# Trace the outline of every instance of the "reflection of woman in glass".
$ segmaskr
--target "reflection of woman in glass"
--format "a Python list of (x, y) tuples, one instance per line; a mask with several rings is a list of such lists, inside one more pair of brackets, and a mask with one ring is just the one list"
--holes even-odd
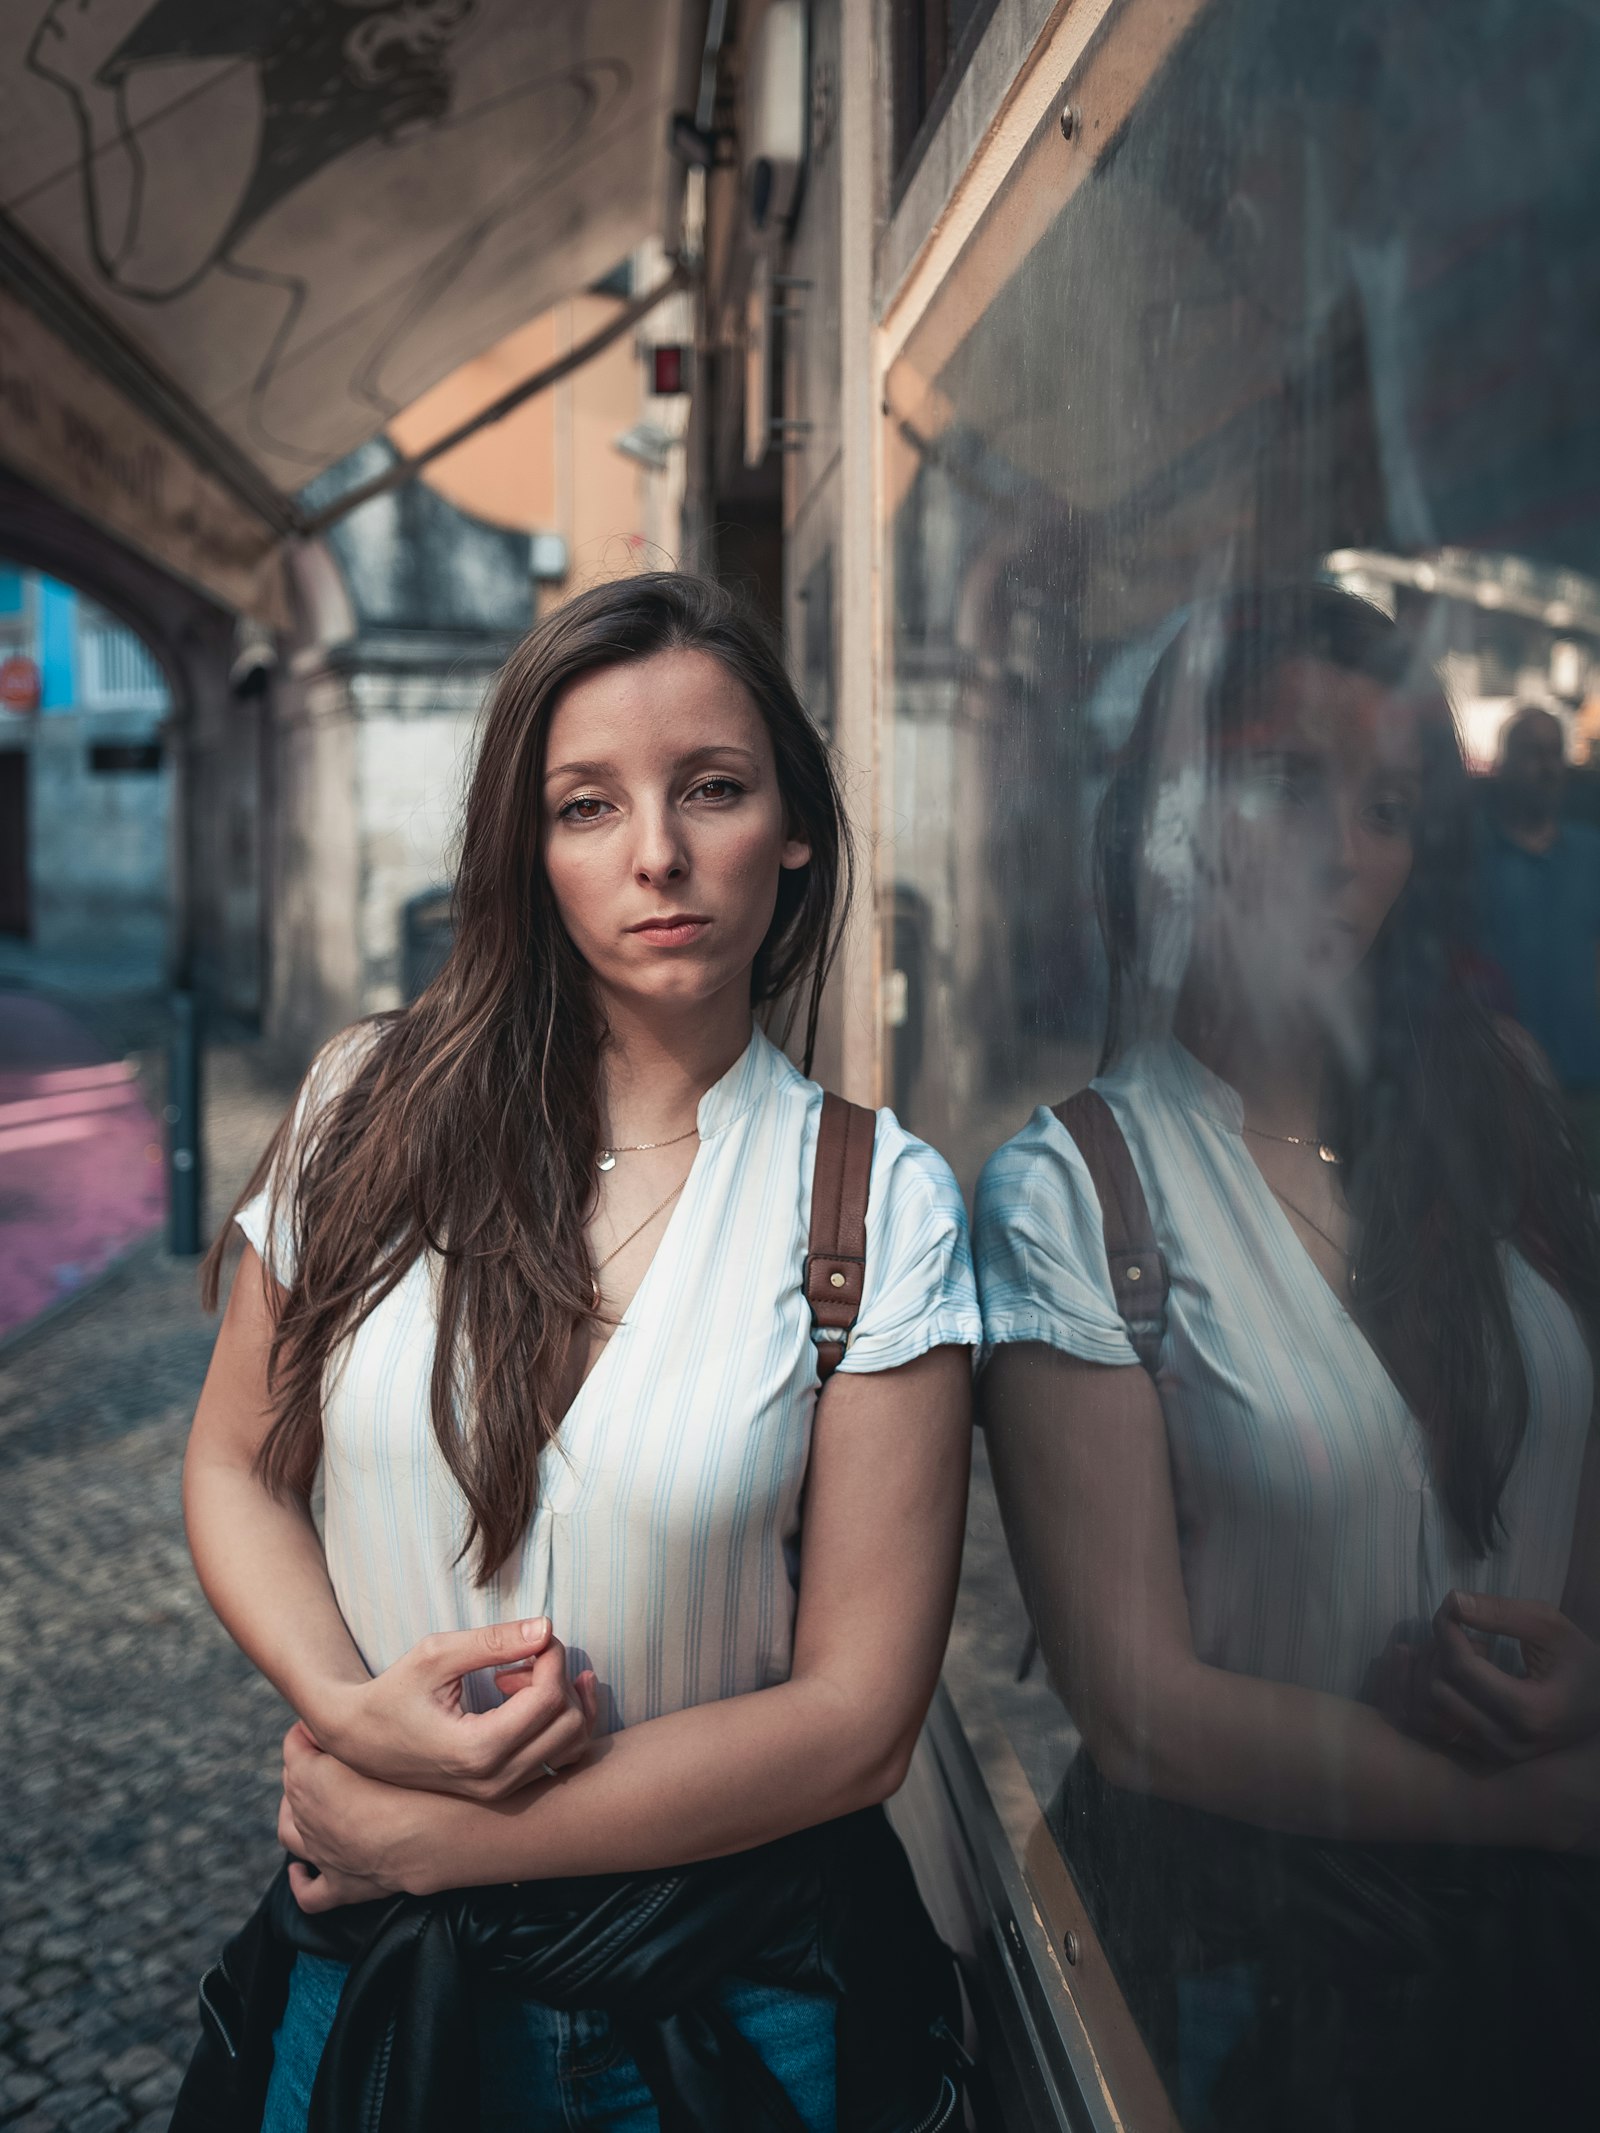
[[(1594, 2032), (1593, 1935), (1561, 1912), (1594, 1889), (1587, 1860), (1549, 1864), (1549, 1850), (1600, 1850), (1600, 1708), (1591, 1638), (1600, 1633), (1600, 1473), (1589, 1451), (1600, 1296), (1600, 1238), (1573, 1141), (1534, 1049), (1477, 1005), (1458, 943), (1467, 787), (1447, 702), (1415, 648), (1378, 610), (1327, 589), (1237, 598), (1193, 613), (1157, 668), (1101, 814), (1098, 875), (1113, 989), (1100, 1092), (1132, 1155), (1171, 1285), (1158, 1362), (1147, 1376), (1115, 1304), (1098, 1201), (1076, 1141), (1048, 1110), (990, 1160), (979, 1194), (979, 1252), (990, 1359), (983, 1392), (996, 1484), (1042, 1650), (1085, 1743), (1059, 1800), (1065, 1845), (1190, 2122), (1237, 2128), (1533, 2123), (1595, 2073), (1573, 2063)], [(1492, 1958), (1496, 2008), (1480, 1994)]]

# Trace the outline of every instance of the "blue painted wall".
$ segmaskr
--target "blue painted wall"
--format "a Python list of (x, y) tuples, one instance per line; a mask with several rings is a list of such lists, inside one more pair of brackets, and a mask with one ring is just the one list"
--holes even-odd
[(72, 706), (75, 696), (75, 619), (76, 595), (71, 587), (41, 576), (37, 581), (38, 606), (37, 619), (38, 658), (42, 677), (42, 709)]

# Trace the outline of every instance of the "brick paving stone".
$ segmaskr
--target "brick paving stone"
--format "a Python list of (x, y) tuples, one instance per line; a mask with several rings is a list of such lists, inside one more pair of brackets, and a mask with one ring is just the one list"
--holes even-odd
[(95, 2046), (100, 2059), (121, 2055), (134, 2040), (130, 2037), (126, 2023), (118, 2019), (108, 2006), (97, 2000), (74, 2018), (69, 2028), (78, 2047)]
[(70, 2041), (66, 2049), (52, 2056), (45, 2068), (51, 2081), (59, 2087), (71, 2087), (85, 2083), (96, 2083), (105, 2062), (105, 2053)]
[(50, 2026), (44, 2026), (21, 2033), (17, 2040), (18, 2056), (36, 2066), (44, 2064), (71, 2044), (71, 2040), (66, 2031)]
[(129, 2122), (128, 2114), (119, 2102), (110, 2098), (103, 2098), (81, 2111), (76, 2113), (67, 2121), (69, 2133), (123, 2133)]
[(51, 2085), (48, 2076), (32, 2069), (19, 2068), (0, 2076), (0, 2112), (12, 2112), (36, 2101)]
[[(74, 2003), (70, 1997), (57, 1990), (47, 1996), (34, 2001), (25, 2009), (20, 2010), (16, 2019), (20, 2030), (35, 2033), (53, 2033), (60, 2029), (74, 2010)], [(37, 2049), (33, 2056), (41, 2055)]]
[(142, 2111), (163, 2103), (169, 2106), (175, 2100), (181, 2077), (181, 2070), (168, 2062), (163, 2071), (152, 2075), (134, 2085), (128, 2092), (129, 2101), (137, 2109)]
[(52, 1961), (49, 1949), (42, 1943), (35, 1952), (43, 1967), (35, 1972), (30, 1981), (36, 1994), (42, 1997), (57, 1993), (64, 1987), (75, 1982), (79, 1974), (76, 1967), (62, 1965), (59, 1961)]
[[(274, 1829), (283, 1706), (216, 1625), (195, 1582), (183, 1538), (178, 1490), (183, 1444), (216, 1329), (198, 1306), (195, 1265), (172, 1261), (152, 1242), (59, 1315), (0, 1347), (0, 1738), (7, 1740), (7, 1816), (0, 1828), (0, 2125), (5, 2133), (161, 2133), (194, 2036), (198, 1972), (249, 1913), (277, 1862)], [(293, 1083), (249, 1046), (235, 1043), (208, 1056), (208, 1159), (212, 1219), (219, 1219), (278, 1119)], [(141, 1080), (155, 1109), (162, 1100), (159, 1057), (140, 1053)]]
[(45, 2098), (42, 2107), (48, 2110), (64, 2124), (68, 2124), (79, 2114), (85, 2112), (104, 2099), (104, 2090), (94, 2083), (78, 2083), (71, 2086), (54, 2090)]
[(104, 2063), (103, 2076), (115, 2087), (132, 2089), (153, 2075), (166, 2074), (170, 2064), (159, 2050), (149, 2044), (135, 2044)]

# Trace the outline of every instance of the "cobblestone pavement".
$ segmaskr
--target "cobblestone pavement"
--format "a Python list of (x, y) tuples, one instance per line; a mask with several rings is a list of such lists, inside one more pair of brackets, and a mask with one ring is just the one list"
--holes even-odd
[[(98, 1288), (0, 1351), (0, 2126), (8, 2133), (151, 2133), (163, 2128), (195, 2031), (195, 1981), (222, 1941), (246, 1916), (274, 1867), (277, 1748), (284, 1708), (216, 1625), (197, 1587), (182, 1538), (178, 1478), (184, 1439), (215, 1331), (198, 1306), (194, 1263), (173, 1262), (153, 1243), (138, 1248)], [(222, 1047), (211, 1055), (209, 1160), (215, 1210), (226, 1208), (282, 1107), (287, 1090), (245, 1046)], [(144, 1082), (159, 1105), (159, 1054), (135, 1052)], [(128, 1025), (135, 1046), (149, 1034), (148, 1018)]]

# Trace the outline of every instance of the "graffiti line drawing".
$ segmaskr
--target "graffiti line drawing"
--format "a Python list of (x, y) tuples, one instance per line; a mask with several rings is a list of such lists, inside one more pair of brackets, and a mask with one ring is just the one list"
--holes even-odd
[(528, 46), (529, 0), (118, 0), (51, 0), (29, 41), (27, 69), (69, 103), (77, 135), (76, 176), (88, 262), (107, 292), (144, 307), (260, 299), (257, 361), (243, 396), (246, 433), (257, 448), (288, 464), (315, 470), (392, 414), (438, 373), (442, 304), (485, 314), (482, 346), (522, 317), (505, 272), (527, 221), (538, 229), (558, 179), (604, 158), (633, 85), (632, 68), (619, 56), (518, 78), (493, 65), (493, 31), (512, 25), (519, 50)]

